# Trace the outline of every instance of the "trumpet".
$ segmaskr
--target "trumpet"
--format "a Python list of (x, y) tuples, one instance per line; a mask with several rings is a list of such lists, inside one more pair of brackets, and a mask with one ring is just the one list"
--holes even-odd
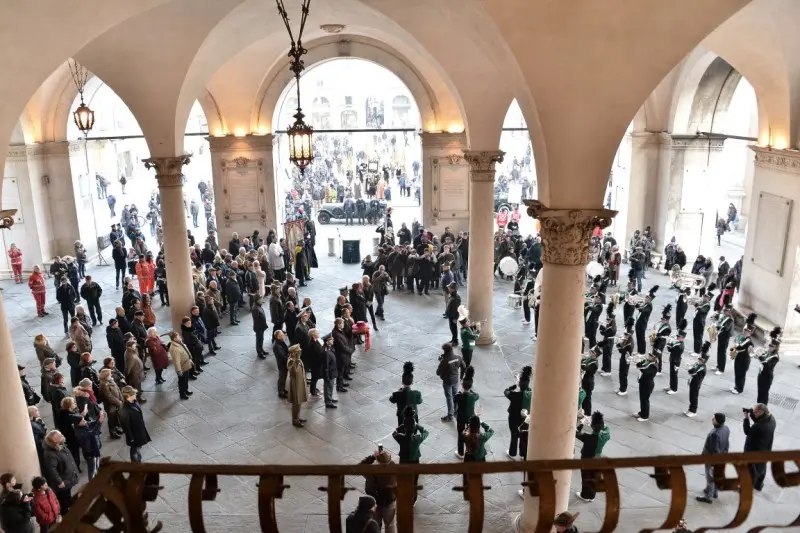
[(729, 348), (729, 356), (730, 360), (734, 360), (736, 356), (737, 350), (736, 346)]
[(643, 305), (645, 302), (644, 296), (638, 295), (632, 295), (626, 294), (625, 298), (625, 302), (630, 305), (637, 306)]
[(693, 368), (696, 363), (692, 361), (689, 361), (681, 365), (680, 369), (687, 371), (687, 372)]
[(655, 330), (652, 330), (649, 336), (649, 341), (651, 345), (653, 344), (657, 336), (657, 330), (653, 329)]
[(759, 359), (767, 352), (767, 348), (765, 347), (761, 347), (755, 350), (754, 350), (752, 354), (751, 353), (751, 358), (759, 358)]

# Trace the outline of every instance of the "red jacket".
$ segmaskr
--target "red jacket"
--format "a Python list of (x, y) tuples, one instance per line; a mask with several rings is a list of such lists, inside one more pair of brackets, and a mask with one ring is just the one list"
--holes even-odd
[(34, 294), (39, 294), (46, 293), (46, 287), (43, 275), (35, 272), (30, 275), (28, 282), (29, 287)]
[(169, 364), (168, 356), (165, 348), (161, 341), (158, 337), (148, 337), (145, 342), (150, 354), (154, 369), (159, 370), (166, 369)]
[(33, 513), (39, 525), (49, 525), (54, 523), (58, 518), (60, 514), (60, 508), (59, 503), (53, 491), (48, 488), (45, 492), (39, 491), (34, 491), (33, 504)]

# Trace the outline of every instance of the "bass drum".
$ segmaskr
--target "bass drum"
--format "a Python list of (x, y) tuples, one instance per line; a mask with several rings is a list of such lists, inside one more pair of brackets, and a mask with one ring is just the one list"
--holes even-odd
[(514, 276), (518, 269), (518, 264), (516, 260), (512, 257), (504, 257), (500, 262), (498, 266), (501, 273), (505, 276)]

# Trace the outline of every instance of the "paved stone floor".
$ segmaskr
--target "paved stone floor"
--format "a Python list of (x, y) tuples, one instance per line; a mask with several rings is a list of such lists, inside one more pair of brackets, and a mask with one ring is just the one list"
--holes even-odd
[[(416, 363), (416, 386), (424, 395), (420, 421), (431, 433), (422, 448), (423, 462), (454, 461), (456, 426), (440, 422), (445, 403), (435, 369), (440, 345), (450, 337), (442, 316), (443, 298), (432, 293), (429, 297), (392, 293), (386, 301), (386, 320), (373, 338), (373, 350), (357, 355), (358, 368), (350, 392), (341, 396), (339, 410), (325, 410), (321, 400), (311, 400), (302, 411), (309, 424), (303, 430), (291, 427), (289, 405), (276, 398), (274, 359), (256, 360), (250, 315), (245, 314), (239, 327), (224, 326), (219, 341), (223, 348), (192, 387), (196, 394), (188, 401), (178, 401), (176, 375), (168, 369), (166, 385), (154, 386), (152, 372), (145, 383), (146, 418), (153, 442), (142, 451), (147, 462), (254, 464), (355, 463), (381, 443), (394, 453), (398, 448), (390, 436), (396, 420), (388, 395), (398, 387), (402, 363), (410, 359)], [(713, 411), (726, 412), (732, 425), (731, 450), (742, 450), (741, 408), (755, 401), (755, 364), (743, 396), (731, 396), (732, 372), (705, 378), (698, 417), (690, 420), (682, 415), (689, 401), (685, 379), (681, 379), (681, 393), (670, 397), (660, 392), (668, 377), (657, 378), (650, 423), (637, 423), (630, 415), (639, 408), (635, 378), (627, 398), (614, 395), (617, 377), (598, 378), (594, 405), (605, 414), (614, 434), (604, 453), (609, 457), (700, 453)], [(504, 461), (508, 435), (503, 389), (513, 382), (515, 372), (536, 357), (531, 326), (520, 325), (521, 312), (505, 305), (511, 284), (496, 280), (494, 292), (497, 344), (476, 350), (474, 361), (482, 417), (497, 431), (489, 444), (489, 461)], [(32, 342), (35, 334), (46, 333), (59, 353), (64, 353), (63, 329), (52, 289), (47, 293), (51, 316), (39, 320), (26, 286), (4, 281), (1, 287), (19, 361), (28, 365), (30, 382), (37, 387), (39, 382)], [(467, 503), (452, 488), (460, 479), (423, 476), (421, 496), (416, 507), (418, 531), (463, 531), (468, 518)], [(621, 532), (658, 526), (666, 515), (671, 494), (657, 489), (645, 470), (619, 472), (623, 502)], [(203, 504), (209, 530), (258, 531), (255, 479), (222, 478), (222, 490), (216, 501)], [(326, 530), (326, 504), (319, 488), (323, 479), (289, 479), (291, 487), (277, 505), (282, 532), (317, 532)], [(336, 288), (361, 276), (359, 268), (327, 257), (327, 243), (321, 239), (318, 248), (321, 267), (300, 295), (313, 297), (320, 329), (331, 329)], [(504, 475), (488, 478), (486, 532), (510, 532), (512, 519), (520, 511), (519, 475)], [(164, 522), (167, 531), (188, 531), (187, 514), (188, 477), (162, 477), (163, 488), (157, 501), (149, 506), (152, 516)], [(788, 523), (800, 510), (800, 489), (781, 491), (769, 477), (765, 491), (757, 496), (750, 524)], [(723, 525), (733, 517), (739, 497), (724, 493), (715, 506), (700, 506), (691, 497), (686, 517), (691, 525)], [(773, 407), (778, 422), (775, 449), (800, 449), (800, 415), (794, 408)], [(778, 367), (773, 393), (800, 399), (800, 372), (794, 363), (783, 361)], [(570, 509), (582, 512), (578, 522), (581, 531), (598, 530), (604, 511), (604, 496), (587, 505), (573, 496)], [(89, 270), (104, 287), (103, 308), (108, 316), (119, 301), (110, 267), (93, 267)], [(104, 443), (103, 454), (127, 461), (127, 449), (120, 441)], [(701, 468), (688, 470), (688, 485), (693, 496), (705, 486)], [(364, 482), (353, 477), (348, 483), (359, 490), (348, 493), (342, 508), (352, 510)], [(103, 330), (95, 333), (95, 359), (102, 359), (107, 353)], [(654, 319), (664, 304), (676, 295), (663, 287), (656, 301)], [(167, 328), (167, 309), (157, 309), (160, 330)], [(365, 254), (373, 234), (365, 232), (361, 251)], [(653, 275), (646, 281), (666, 287), (664, 278)], [(577, 471), (573, 477), (573, 488), (580, 484)], [(50, 426), (50, 408), (42, 411)]]

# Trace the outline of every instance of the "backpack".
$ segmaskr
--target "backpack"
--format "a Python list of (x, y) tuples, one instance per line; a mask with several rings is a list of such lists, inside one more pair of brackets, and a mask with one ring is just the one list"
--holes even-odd
[(596, 450), (595, 457), (600, 457), (602, 453), (604, 447), (611, 438), (611, 434), (609, 426), (604, 426), (598, 434), (598, 441)]

